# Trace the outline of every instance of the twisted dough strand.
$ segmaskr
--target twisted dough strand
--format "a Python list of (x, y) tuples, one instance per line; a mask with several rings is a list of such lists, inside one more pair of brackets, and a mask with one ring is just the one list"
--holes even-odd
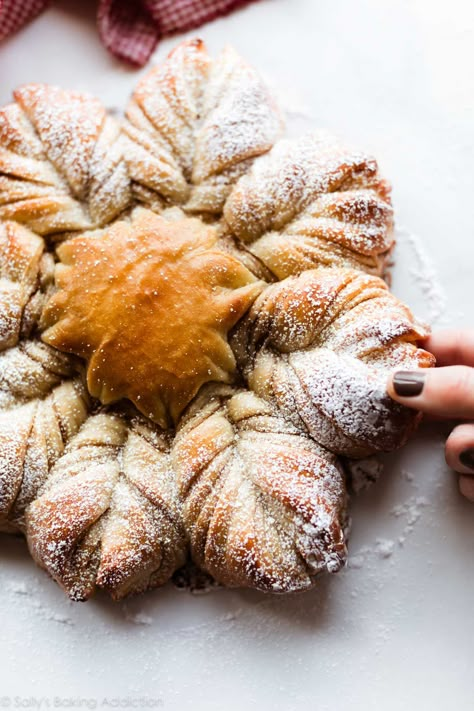
[(77, 370), (76, 361), (70, 356), (48, 346), (40, 341), (34, 340), (23, 340), (18, 346), (11, 348), (0, 354), (0, 407), (5, 410), (35, 398), (43, 398), (55, 387), (63, 381), (73, 377)]
[(320, 265), (354, 267), (377, 275), (383, 272), (387, 256), (393, 244), (393, 222), (389, 184), (380, 177), (375, 160), (368, 155), (348, 148), (326, 133), (317, 132), (298, 139), (279, 141), (268, 154), (256, 160), (251, 169), (235, 185), (224, 207), (224, 217), (231, 231), (280, 279)]
[(41, 84), (29, 84), (13, 92), (17, 104), (10, 104), (0, 111), (0, 218), (15, 220), (26, 225), (39, 234), (47, 235), (70, 230), (82, 230), (105, 224), (114, 218), (130, 204), (131, 194), (128, 174), (124, 160), (119, 125), (105, 111), (99, 101), (90, 95)]
[(39, 490), (46, 479), (52, 466), (63, 452), (65, 444), (76, 432), (87, 417), (89, 406), (89, 398), (81, 380), (66, 381), (57, 387), (44, 400), (36, 399), (12, 409), (0, 411), (0, 530), (24, 530), (24, 513), (29, 504), (36, 499)]
[(184, 561), (186, 542), (181, 522), (175, 479), (170, 465), (167, 438), (142, 418), (127, 419), (126, 415), (101, 413), (88, 419), (52, 470), (38, 498), (30, 505), (27, 515), (27, 539), (33, 557), (65, 590), (72, 599), (83, 600), (89, 598), (96, 587), (105, 588), (115, 599), (163, 584)]
[(183, 516), (189, 534), (191, 551), (194, 560), (220, 582), (229, 586), (241, 586), (276, 592), (301, 590), (311, 586), (315, 576), (324, 570), (335, 572), (343, 565), (346, 553), (344, 538), (346, 497), (343, 476), (334, 457), (319, 447), (282, 417), (277, 411), (252, 393), (220, 386), (207, 386), (191, 407), (180, 427), (173, 448), (173, 457), (180, 493), (184, 503)]
[(52, 285), (54, 264), (52, 256), (44, 252), (44, 241), (32, 232), (13, 222), (0, 223), (0, 352), (17, 345), (20, 338), (28, 336), (37, 324), (43, 305)]
[(258, 75), (230, 48), (225, 49), (215, 61), (211, 61), (201, 40), (190, 40), (179, 45), (163, 64), (153, 69), (139, 83), (128, 106), (124, 130), (129, 138), (125, 154), (136, 197), (149, 204), (156, 204), (156, 196), (164, 202), (172, 201), (194, 212), (219, 213), (232, 185), (248, 168), (255, 157), (269, 150), (281, 132), (280, 115), (267, 89)]
[(417, 340), (428, 334), (424, 326), (415, 321), (410, 311), (390, 293), (382, 280), (352, 270), (319, 268), (270, 286), (254, 303), (247, 315), (239, 323), (233, 335), (232, 346), (251, 389), (278, 407), (294, 424), (310, 434), (317, 442), (335, 453), (351, 457), (367, 456), (377, 451), (388, 451), (403, 445), (419, 418), (413, 411), (398, 405), (387, 396), (385, 384), (389, 369), (396, 367), (412, 368), (433, 366), (434, 358), (417, 347)]

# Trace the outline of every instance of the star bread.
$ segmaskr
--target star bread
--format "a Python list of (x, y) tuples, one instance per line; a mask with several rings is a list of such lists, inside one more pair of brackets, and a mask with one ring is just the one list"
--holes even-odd
[(212, 60), (201, 40), (186, 40), (139, 81), (121, 119), (111, 116), (95, 96), (42, 84), (31, 84), (14, 91), (14, 101), (0, 110), (0, 531), (24, 534), (32, 557), (74, 600), (87, 600), (100, 588), (116, 599), (165, 584), (189, 559), (219, 583), (279, 593), (307, 590), (323, 572), (335, 573), (344, 566), (347, 554), (348, 498), (346, 475), (348, 461), (401, 447), (416, 427), (420, 415), (390, 400), (384, 387), (390, 370), (433, 366), (434, 358), (418, 346), (429, 330), (390, 292), (384, 279), (394, 242), (390, 188), (372, 157), (319, 130), (296, 138), (285, 138), (283, 116), (262, 78), (229, 47)]

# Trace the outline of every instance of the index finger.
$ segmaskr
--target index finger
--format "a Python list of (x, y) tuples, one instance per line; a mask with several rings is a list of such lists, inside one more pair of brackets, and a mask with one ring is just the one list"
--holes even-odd
[(437, 366), (460, 365), (474, 366), (474, 329), (448, 329), (435, 332), (422, 342), (423, 347), (435, 355)]

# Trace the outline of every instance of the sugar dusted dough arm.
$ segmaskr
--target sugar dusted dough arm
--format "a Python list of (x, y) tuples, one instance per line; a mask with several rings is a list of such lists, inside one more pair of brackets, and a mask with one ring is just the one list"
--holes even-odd
[(97, 587), (104, 588), (116, 599), (165, 583), (185, 559), (186, 541), (182, 525), (175, 479), (170, 464), (167, 438), (141, 418), (130, 419), (119, 413), (100, 413), (88, 419), (54, 467), (40, 495), (28, 508), (26, 532), (29, 547), (35, 560), (58, 582), (72, 599), (83, 600), (89, 598)]
[(250, 388), (276, 406), (301, 430), (309, 433), (317, 442), (335, 453), (351, 457), (367, 456), (378, 451), (391, 451), (404, 443), (420, 418), (416, 413), (395, 403), (386, 394), (387, 372), (396, 368), (430, 367), (434, 361), (432, 356), (417, 346), (417, 341), (427, 335), (427, 329), (416, 321), (408, 308), (390, 293), (382, 280), (348, 269), (320, 268), (270, 286), (255, 302), (234, 333), (232, 346)]
[(24, 224), (40, 234), (46, 235), (101, 226), (114, 218), (131, 203), (130, 183), (123, 155), (119, 124), (107, 114), (98, 100), (87, 94), (42, 84), (28, 84), (14, 92), (15, 102), (0, 110), (0, 219), (11, 219)]
[(43, 239), (17, 223), (11, 222), (0, 222), (0, 352), (17, 345), (21, 338), (29, 335), (37, 324), (44, 302), (51, 287), (53, 278), (53, 258), (46, 253)]
[(390, 199), (390, 186), (380, 176), (376, 162), (371, 156), (344, 146), (330, 134), (316, 132), (297, 139), (279, 140), (269, 153), (256, 160), (249, 172), (237, 182), (225, 204), (224, 217), (231, 231), (279, 280), (318, 266), (342, 266), (358, 268), (369, 273), (382, 275), (393, 241), (393, 217)]
[(334, 456), (319, 447), (287, 421), (273, 408), (252, 393), (221, 386), (207, 386), (190, 409), (179, 429), (172, 452), (183, 509), (184, 522), (188, 532), (193, 559), (220, 582), (228, 586), (251, 587), (266, 591), (286, 592), (306, 589), (312, 585), (316, 576), (323, 571), (335, 572), (343, 566), (346, 553), (344, 537), (346, 496), (343, 476)]
[(230, 48), (225, 49), (215, 60), (211, 60), (202, 40), (190, 40), (180, 44), (163, 63), (152, 69), (138, 84), (127, 109), (127, 120), (124, 126), (127, 142), (125, 154), (136, 197), (146, 204), (155, 205), (172, 201), (191, 211), (218, 214), (234, 182), (247, 170), (254, 158), (268, 151), (280, 134), (282, 126), (280, 114), (268, 90), (257, 73)]
[(25, 509), (36, 497), (39, 490), (46, 480), (53, 465), (63, 451), (65, 444), (77, 431), (88, 415), (89, 405), (89, 398), (81, 381), (77, 379), (66, 382), (58, 386), (44, 399), (34, 399), (24, 405), (0, 411), (0, 530), (24, 530), (24, 519)]
[(47, 396), (54, 388), (77, 374), (78, 364), (74, 358), (48, 346), (37, 339), (22, 340), (17, 346), (8, 349), (0, 354), (0, 407), (3, 411), (37, 398), (41, 399)]

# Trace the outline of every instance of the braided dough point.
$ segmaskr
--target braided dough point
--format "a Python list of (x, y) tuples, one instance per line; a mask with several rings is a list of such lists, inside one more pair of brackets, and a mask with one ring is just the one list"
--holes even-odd
[(168, 439), (145, 420), (120, 414), (104, 413), (90, 417), (57, 462), (39, 496), (28, 509), (26, 532), (30, 550), (34, 558), (63, 588), (73, 600), (88, 600), (96, 587), (105, 588), (115, 600), (163, 584), (185, 560), (186, 540), (182, 526), (175, 478), (170, 465)]
[(97, 99), (85, 93), (66, 91), (56, 87), (42, 84), (29, 84), (13, 92), (16, 102), (0, 110), (0, 218), (17, 220), (42, 235), (87, 229), (105, 224), (119, 215), (131, 203), (130, 183), (124, 159), (119, 125), (110, 117)]
[(66, 381), (54, 389), (43, 400), (37, 397), (22, 405), (0, 412), (0, 530), (24, 530), (24, 521), (25, 511), (30, 503), (36, 499), (39, 490), (47, 478), (51, 468), (62, 453), (67, 442), (77, 431), (88, 416), (90, 401), (81, 379)]
[(343, 475), (334, 457), (318, 446), (287, 421), (273, 408), (252, 393), (223, 387), (207, 386), (188, 411), (178, 431), (173, 450), (173, 460), (184, 505), (183, 514), (194, 561), (217, 580), (228, 586), (250, 587), (273, 592), (290, 592), (309, 588), (321, 571), (337, 572), (344, 564), (346, 552), (344, 537), (346, 496)]
[(387, 257), (393, 245), (393, 216), (390, 201), (390, 186), (379, 175), (376, 162), (372, 157), (341, 145), (334, 137), (321, 131), (296, 139), (279, 141), (268, 154), (256, 160), (251, 169), (236, 184), (224, 207), (224, 217), (230, 229), (270, 270), (279, 280), (320, 265), (355, 267), (374, 274), (382, 274)]
[(248, 168), (254, 158), (269, 150), (281, 133), (282, 119), (273, 99), (258, 74), (230, 48), (226, 48), (215, 61), (210, 60), (202, 40), (190, 40), (182, 43), (172, 52), (164, 63), (151, 70), (138, 84), (127, 109), (127, 119), (124, 129), (129, 139), (125, 154), (130, 175), (138, 188), (137, 197), (147, 202), (153, 199), (154, 192), (165, 202), (170, 201), (194, 212), (218, 214), (233, 184)]
[(427, 328), (415, 321), (409, 309), (390, 293), (382, 280), (353, 270), (320, 268), (269, 286), (238, 325), (233, 335), (232, 346), (250, 388), (276, 406), (297, 426), (334, 453), (350, 457), (364, 457), (379, 451), (390, 451), (402, 445), (419, 420), (417, 412), (394, 403), (385, 392), (389, 369), (429, 367), (435, 363), (432, 355), (417, 347), (417, 341), (427, 335)]

